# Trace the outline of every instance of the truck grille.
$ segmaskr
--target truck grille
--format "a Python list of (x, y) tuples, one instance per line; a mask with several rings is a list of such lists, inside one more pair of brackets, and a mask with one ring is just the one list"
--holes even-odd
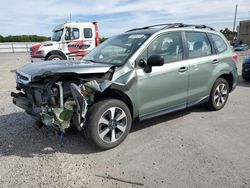
[(30, 48), (30, 56), (32, 53), (33, 48), (31, 46)]

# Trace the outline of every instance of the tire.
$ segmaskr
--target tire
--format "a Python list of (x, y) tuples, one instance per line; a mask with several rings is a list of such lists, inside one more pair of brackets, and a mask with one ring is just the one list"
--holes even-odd
[(55, 54), (54, 55), (50, 55), (47, 60), (51, 61), (52, 59), (52, 61), (55, 60), (63, 60), (63, 57), (59, 55)]
[(91, 106), (87, 115), (86, 130), (86, 134), (89, 140), (96, 146), (100, 149), (110, 149), (117, 146), (124, 141), (130, 130), (132, 122), (131, 114), (129, 109), (125, 103), (120, 100), (114, 99), (106, 99), (96, 103)]
[(216, 111), (222, 109), (225, 105), (228, 99), (229, 93), (229, 86), (228, 82), (224, 79), (222, 78), (218, 78), (215, 82), (212, 89), (210, 93), (209, 102), (208, 100), (207, 104), (206, 104), (209, 110)]

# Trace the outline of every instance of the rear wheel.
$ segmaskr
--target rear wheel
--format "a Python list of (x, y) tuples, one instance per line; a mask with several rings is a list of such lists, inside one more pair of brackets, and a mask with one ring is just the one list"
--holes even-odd
[(218, 78), (215, 82), (213, 86), (212, 91), (211, 90), (209, 101), (207, 103), (207, 107), (211, 110), (218, 110), (222, 109), (225, 105), (228, 99), (229, 93), (229, 87), (228, 83), (225, 79), (221, 78)]
[(54, 61), (63, 60), (63, 57), (59, 55), (55, 54), (54, 55), (50, 55), (47, 60), (49, 60), (50, 62), (50, 60)]
[(119, 100), (115, 99), (106, 99), (95, 104), (90, 108), (87, 119), (87, 126), (86, 130), (88, 138), (100, 149), (109, 149), (114, 147), (118, 145), (125, 139), (129, 132), (131, 127), (132, 121), (131, 114), (129, 109), (125, 103)]

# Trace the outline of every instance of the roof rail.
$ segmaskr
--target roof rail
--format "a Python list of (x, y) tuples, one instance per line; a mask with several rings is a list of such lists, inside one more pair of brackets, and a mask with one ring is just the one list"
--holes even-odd
[(150, 28), (162, 26), (168, 26), (172, 24), (157, 24), (155, 25), (151, 25), (139, 28), (129, 29), (131, 30), (125, 31), (128, 32), (138, 30), (149, 29)]
[(167, 26), (161, 29), (175, 28), (186, 27), (194, 27), (198, 29), (206, 29), (207, 28), (214, 31), (215, 30), (211, 27), (205, 25), (201, 25), (187, 24), (180, 23), (177, 23), (173, 24), (169, 26)]
[(166, 24), (163, 24), (151, 25), (139, 28), (129, 29), (131, 30), (125, 31), (127, 32), (139, 30), (147, 29), (155, 27), (159, 27), (162, 26), (161, 30), (166, 29), (174, 28), (189, 27), (194, 27), (198, 29), (203, 29), (207, 28), (211, 30), (215, 30), (213, 28), (205, 25), (197, 25), (191, 24), (175, 23), (170, 23)]

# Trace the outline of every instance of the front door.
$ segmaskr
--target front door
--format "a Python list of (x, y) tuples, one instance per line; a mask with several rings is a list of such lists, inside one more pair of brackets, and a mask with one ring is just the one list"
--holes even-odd
[(152, 41), (148, 47), (137, 59), (137, 63), (142, 60), (146, 61), (151, 55), (160, 55), (164, 57), (164, 65), (159, 67), (152, 67), (152, 72), (146, 73), (141, 67), (137, 66), (138, 90), (137, 88), (138, 97), (139, 113), (140, 119), (144, 119), (152, 117), (166, 113), (174, 110), (181, 109), (186, 107), (188, 86), (188, 61), (183, 60), (183, 49), (181, 33), (179, 32), (170, 32), (168, 33), (162, 34)]
[(76, 55), (83, 50), (83, 41), (80, 37), (80, 29), (76, 27), (69, 28), (69, 26), (66, 30), (65, 35), (65, 43), (64, 48), (63, 50), (65, 54), (71, 56), (71, 55), (75, 56)]

